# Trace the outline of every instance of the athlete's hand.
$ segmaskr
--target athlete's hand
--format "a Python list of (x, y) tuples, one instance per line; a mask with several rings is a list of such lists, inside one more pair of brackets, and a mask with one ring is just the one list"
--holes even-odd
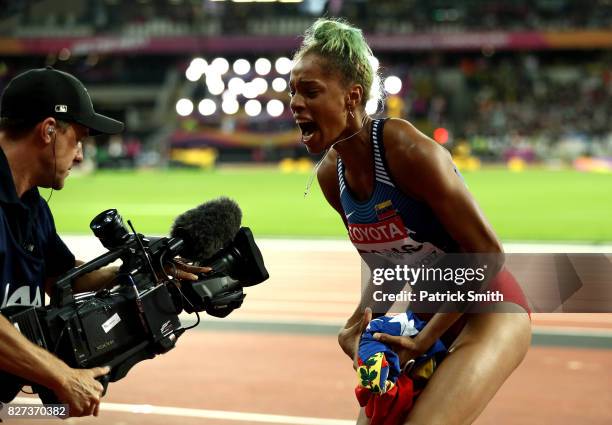
[(406, 336), (395, 336), (383, 333), (376, 333), (372, 336), (377, 340), (392, 347), (399, 357), (401, 368), (405, 367), (408, 362), (417, 358), (427, 351), (427, 348), (422, 346), (417, 339)]
[(338, 342), (342, 349), (353, 361), (353, 366), (355, 370), (358, 366), (357, 359), (358, 348), (361, 336), (364, 331), (372, 319), (372, 312), (370, 308), (366, 308), (363, 313), (361, 319), (352, 326), (347, 328), (343, 328), (338, 335)]
[(97, 367), (90, 369), (77, 369), (67, 368), (61, 384), (57, 388), (53, 389), (59, 401), (69, 405), (69, 412), (70, 416), (85, 416), (92, 415), (97, 416), (99, 411), (100, 398), (103, 391), (103, 385), (94, 378), (110, 373), (110, 369), (107, 365), (106, 367)]

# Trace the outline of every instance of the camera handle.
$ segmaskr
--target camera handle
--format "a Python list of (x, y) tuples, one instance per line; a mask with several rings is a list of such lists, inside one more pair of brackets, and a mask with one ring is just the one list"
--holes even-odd
[[(147, 339), (141, 343), (135, 346), (123, 353), (119, 355), (109, 362), (102, 364), (91, 365), (91, 367), (108, 365), (111, 369), (109, 373), (95, 378), (103, 385), (102, 397), (106, 394), (109, 382), (115, 382), (123, 378), (133, 366), (142, 361), (147, 359), (151, 359), (155, 357), (155, 353), (146, 349), (150, 343)], [(43, 404), (60, 404), (54, 392), (47, 388), (39, 385), (33, 385), (33, 389), (39, 396)]]
[[(45, 387), (37, 385), (33, 385), (32, 388), (34, 392), (38, 394), (40, 399), (44, 405), (55, 404), (59, 404), (61, 403), (53, 391)], [(103, 397), (106, 393), (110, 379), (110, 375), (109, 374), (101, 376), (94, 378), (98, 381), (103, 385), (103, 391), (101, 395)]]
[(50, 305), (56, 308), (62, 308), (74, 302), (74, 295), (72, 289), (73, 281), (83, 275), (101, 268), (111, 263), (124, 255), (128, 247), (122, 247), (122, 248), (108, 252), (91, 261), (74, 268), (61, 277), (54, 286), (51, 298)]

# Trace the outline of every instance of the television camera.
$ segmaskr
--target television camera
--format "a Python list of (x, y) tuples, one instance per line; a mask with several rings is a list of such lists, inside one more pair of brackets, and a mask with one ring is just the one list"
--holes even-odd
[[(95, 259), (71, 270), (57, 280), (49, 306), (43, 307), (10, 306), (1, 311), (29, 340), (53, 353), (73, 368), (90, 368), (98, 366), (111, 366), (110, 374), (98, 378), (106, 391), (109, 382), (121, 380), (136, 363), (171, 350), (185, 330), (197, 325), (200, 319), (198, 312), (204, 311), (213, 316), (224, 317), (241, 306), (245, 296), (243, 288), (261, 283), (269, 277), (260, 252), (249, 228), (240, 227), (241, 211), (236, 203), (225, 197), (205, 203), (176, 218), (170, 237), (146, 237), (136, 232), (129, 221), (132, 232), (127, 230), (119, 213), (113, 209), (102, 212), (91, 221), (90, 228), (109, 251)], [(112, 286), (94, 292), (75, 294), (72, 289), (75, 279), (116, 261), (122, 262)], [(5, 402), (12, 400), (24, 385), (30, 385), (45, 404), (57, 403), (55, 395), (48, 389), (5, 373), (0, 378), (0, 401)], [(212, 272), (198, 275), (198, 281), (177, 281), (167, 273), (177, 255), (197, 265), (212, 267)], [(183, 310), (197, 315), (197, 324), (184, 328), (178, 316)]]

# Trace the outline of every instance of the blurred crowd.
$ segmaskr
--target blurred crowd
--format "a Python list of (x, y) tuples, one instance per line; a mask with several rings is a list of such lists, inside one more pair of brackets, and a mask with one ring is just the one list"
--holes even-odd
[(209, 35), (246, 34), (300, 34), (314, 16), (343, 16), (369, 33), (391, 33), (496, 30), (526, 30), (607, 29), (612, 27), (612, 0), (526, 0), (502, 1), (467, 0), (459, 2), (450, 0), (424, 1), (410, 0), (304, 0), (298, 3), (213, 1), (209, 0), (64, 0), (60, 3), (49, 0), (0, 0), (0, 33), (25, 33), (45, 28), (61, 33), (76, 34), (138, 33), (152, 35), (205, 34)]
[[(431, 137), (437, 127), (448, 130), (448, 145), (449, 149), (465, 140), (479, 157), (497, 161), (517, 154), (529, 161), (551, 158), (571, 159), (581, 155), (612, 157), (612, 128), (608, 122), (612, 112), (612, 53), (606, 52), (546, 52), (534, 53), (502, 52), (486, 55), (479, 53), (426, 53), (380, 56), (381, 76), (397, 75), (402, 81), (401, 90), (395, 94), (387, 93), (385, 109), (378, 114), (406, 118)], [(110, 82), (137, 92), (140, 84), (150, 88), (150, 99), (116, 101), (111, 104), (100, 103), (104, 111), (127, 121), (129, 133), (125, 136), (126, 144), (121, 152), (116, 142), (109, 144), (110, 150), (105, 156), (106, 140), (96, 155), (99, 162), (115, 162), (122, 157), (121, 165), (135, 164), (138, 157), (152, 150), (162, 151), (167, 149), (151, 142), (151, 136), (159, 131), (160, 125), (175, 122), (176, 131), (181, 132), (183, 141), (192, 146), (221, 142), (227, 144), (219, 157), (225, 159), (232, 146), (236, 149), (230, 160), (273, 160), (289, 151), (295, 156), (306, 154), (300, 147), (298, 134), (291, 136), (294, 126), (288, 106), (289, 96), (271, 90), (258, 97), (265, 107), (266, 99), (275, 98), (284, 103), (284, 112), (278, 117), (269, 116), (264, 109), (259, 116), (247, 116), (243, 110), (245, 99), (239, 96), (240, 110), (237, 114), (224, 114), (220, 105), (222, 96), (212, 96), (206, 89), (206, 84), (193, 83), (192, 100), (195, 106), (203, 98), (210, 98), (218, 102), (216, 111), (208, 116), (201, 115), (196, 108), (186, 117), (177, 117), (174, 107), (184, 76), (184, 69), (189, 62), (186, 57), (163, 58), (150, 57), (134, 61), (128, 57), (109, 56), (100, 59), (96, 66), (87, 67), (83, 62), (87, 59), (53, 63), (54, 65), (83, 77), (95, 98)], [(166, 122), (151, 119), (152, 112), (159, 108), (159, 95), (169, 72), (179, 72), (179, 81), (166, 99)], [(45, 65), (30, 59), (16, 66), (0, 65), (0, 88), (22, 68)], [(268, 142), (266, 154), (253, 151), (253, 142), (264, 134), (280, 142), (276, 152)], [(129, 142), (138, 139), (138, 149), (133, 149)], [(268, 79), (277, 78), (278, 74), (271, 74)]]
[(564, 144), (572, 144), (573, 154), (612, 155), (612, 128), (608, 122), (612, 112), (612, 55), (608, 53), (592, 55), (567, 52), (562, 55), (551, 53), (508, 53), (489, 57), (455, 57), (452, 64), (446, 63), (435, 54), (412, 65), (399, 64), (391, 69), (404, 77), (404, 84), (399, 96), (403, 109), (394, 113), (412, 120), (431, 135), (436, 127), (448, 128), (452, 138), (468, 140), (478, 153), (500, 158), (505, 149), (519, 146), (548, 151), (555, 149), (565, 149)]
[[(608, 49), (505, 51), (484, 47), (480, 50), (458, 51), (419, 50), (415, 51), (377, 52), (382, 79), (392, 75), (401, 79), (401, 89), (387, 93), (383, 115), (406, 118), (431, 137), (438, 128), (451, 150), (461, 143), (481, 159), (497, 161), (519, 156), (529, 162), (551, 158), (570, 161), (581, 155), (612, 158), (612, 127), (608, 124), (612, 111), (612, 51)], [(342, 16), (371, 34), (475, 31), (484, 30), (529, 30), (608, 29), (612, 27), (612, 0), (524, 0), (506, 1), (328, 0), (305, 0), (300, 3), (238, 3), (230, 1), (189, 0), (67, 0), (0, 0), (0, 35), (17, 37), (107, 34), (176, 35), (299, 34), (319, 16)], [(110, 50), (75, 53), (64, 49), (45, 55), (18, 55), (0, 58), (0, 89), (23, 69), (50, 65), (75, 74), (86, 83), (100, 111), (125, 121), (129, 132), (119, 138), (101, 141), (89, 150), (93, 163), (128, 166), (157, 163), (170, 156), (170, 149), (179, 142), (188, 147), (220, 147), (219, 160), (275, 161), (282, 157), (306, 155), (288, 109), (289, 99), (283, 89), (272, 91), (272, 79), (289, 79), (285, 73), (256, 74), (253, 68), (243, 78), (247, 81), (263, 76), (270, 88), (257, 96), (262, 111), (255, 116), (245, 114), (246, 97), (238, 95), (239, 112), (226, 115), (221, 106), (230, 78), (238, 76), (230, 70), (223, 75), (225, 87), (214, 95), (205, 77), (189, 82), (185, 72), (194, 56), (181, 51), (165, 54), (118, 54)], [(180, 98), (188, 98), (193, 111), (179, 118), (175, 106)], [(197, 105), (203, 98), (216, 102), (216, 111), (200, 115)], [(227, 54), (228, 64), (241, 57), (253, 64), (259, 57), (252, 52)], [(284, 104), (279, 115), (267, 114), (265, 106), (272, 98)], [(290, 56), (292, 52), (278, 51), (267, 55), (272, 64), (279, 56)], [(217, 55), (202, 57), (210, 62)]]

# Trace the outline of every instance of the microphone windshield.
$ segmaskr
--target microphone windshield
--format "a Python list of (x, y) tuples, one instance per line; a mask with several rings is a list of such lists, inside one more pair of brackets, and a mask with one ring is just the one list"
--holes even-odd
[(186, 259), (203, 263), (221, 249), (231, 243), (240, 228), (242, 213), (237, 203), (225, 196), (206, 202), (178, 216), (175, 220), (171, 230), (171, 236), (184, 240), (184, 248), (182, 254)]

